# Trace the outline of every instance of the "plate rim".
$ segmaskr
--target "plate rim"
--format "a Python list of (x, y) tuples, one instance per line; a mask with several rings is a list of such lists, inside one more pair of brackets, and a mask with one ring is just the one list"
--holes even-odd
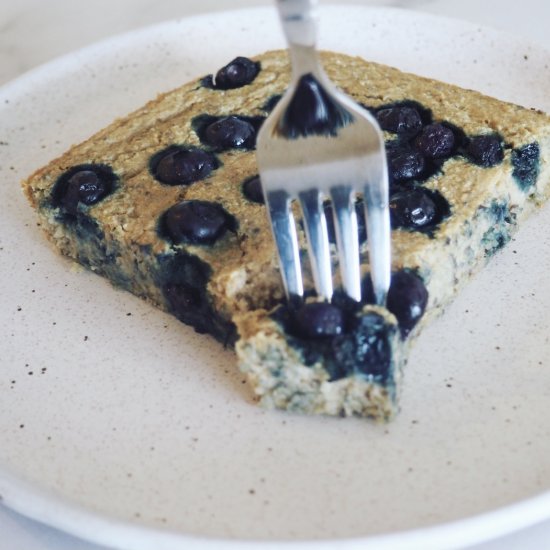
[[(519, 531), (550, 519), (550, 489), (535, 495), (495, 509), (456, 520), (426, 527), (376, 535), (343, 539), (307, 540), (296, 541), (231, 539), (190, 535), (182, 532), (151, 527), (113, 518), (73, 501), (67, 496), (26, 481), (0, 463), (0, 503), (20, 514), (64, 533), (113, 548), (144, 550), (152, 543), (160, 550), (174, 550), (188, 544), (192, 544), (201, 548), (249, 548), (261, 550), (272, 547), (302, 550), (313, 548), (332, 548), (335, 542), (345, 548), (371, 550), (396, 550), (414, 547), (419, 544), (427, 550), (439, 548), (452, 537), (454, 546), (464, 546), (484, 542)], [(32, 68), (0, 85), (0, 97), (17, 96), (34, 81), (43, 81), (45, 77), (54, 80), (63, 74), (72, 72), (79, 58), (92, 58), (112, 46), (136, 39), (182, 22), (208, 20), (228, 14), (242, 13), (258, 15), (273, 12), (274, 8), (267, 5), (191, 15), (150, 24), (110, 36), (61, 55)], [(349, 9), (380, 14), (398, 12), (417, 19), (439, 20), (458, 25), (465, 29), (479, 29), (537, 50), (550, 56), (550, 48), (533, 40), (485, 25), (443, 15), (411, 10), (394, 6), (363, 6), (355, 4), (322, 5), (321, 11)], [(14, 108), (5, 102), (0, 108)]]
[[(112, 35), (67, 52), (26, 70), (19, 75), (5, 82), (0, 85), (0, 96), (9, 92), (16, 93), (18, 86), (24, 86), (27, 82), (49, 74), (52, 68), (69, 63), (74, 64), (74, 58), (81, 56), (89, 56), (110, 46), (137, 36), (154, 33), (158, 29), (173, 25), (177, 25), (184, 21), (197, 21), (220, 17), (226, 14), (244, 13), (251, 14), (275, 14), (275, 8), (266, 5), (235, 9), (226, 9), (196, 14), (162, 21), (142, 26)], [(329, 12), (333, 10), (350, 10), (365, 11), (375, 13), (398, 13), (413, 18), (444, 22), (461, 26), (464, 29), (475, 29), (481, 32), (487, 32), (496, 37), (505, 38), (519, 44), (536, 49), (550, 56), (550, 47), (535, 40), (487, 25), (440, 14), (414, 10), (399, 6), (384, 6), (351, 4), (344, 3), (340, 4), (327, 4), (320, 6), (319, 10)]]
[(263, 550), (281, 548), (288, 550), (298, 550), (333, 549), (335, 544), (346, 550), (409, 550), (417, 547), (426, 550), (441, 550), (452, 540), (454, 548), (465, 548), (474, 544), (482, 544), (542, 523), (548, 519), (550, 506), (550, 491), (546, 491), (532, 497), (476, 515), (432, 526), (362, 537), (294, 541), (282, 540), (231, 539), (192, 535), (175, 530), (156, 528), (114, 518), (85, 506), (55, 492), (38, 486), (12, 474), (0, 464), (0, 502), (15, 512), (61, 532), (110, 548), (125, 550), (149, 550), (153, 547), (159, 550), (180, 550), (189, 547), (207, 550), (211, 548)]

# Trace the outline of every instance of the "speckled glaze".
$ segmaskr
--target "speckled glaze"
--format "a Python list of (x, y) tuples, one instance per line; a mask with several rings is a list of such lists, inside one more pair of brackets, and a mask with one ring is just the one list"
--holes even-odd
[[(7, 505), (30, 516), (90, 540), (118, 548), (178, 548), (246, 546), (259, 549), (284, 539), (288, 548), (306, 548), (338, 537), (341, 548), (440, 548), (444, 540), (463, 545), (487, 539), (550, 516), (550, 420), (547, 412), (550, 395), (550, 342), (548, 336), (550, 236), (539, 229), (550, 224), (548, 207), (528, 222), (513, 241), (461, 294), (443, 317), (425, 330), (412, 351), (402, 401), (403, 413), (388, 427), (352, 420), (303, 417), (257, 409), (235, 368), (232, 353), (146, 304), (58, 257), (49, 247), (20, 191), (19, 180), (76, 142), (156, 95), (192, 78), (212, 72), (236, 55), (251, 55), (284, 44), (271, 10), (259, 9), (169, 23), (128, 35), (67, 57), (34, 72), (0, 90), (0, 197), (4, 212), (0, 220), (0, 333), (0, 418), (3, 424), (0, 451), (0, 494)], [(547, 78), (550, 54), (496, 33), (465, 24), (402, 11), (341, 8), (322, 11), (321, 47), (365, 57), (478, 90), (509, 101), (548, 110)], [(206, 44), (205, 36), (220, 37)]]

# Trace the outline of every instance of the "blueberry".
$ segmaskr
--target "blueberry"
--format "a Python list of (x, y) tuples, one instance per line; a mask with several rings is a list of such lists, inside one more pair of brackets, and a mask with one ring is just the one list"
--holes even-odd
[(234, 218), (225, 211), (221, 206), (211, 202), (196, 200), (187, 200), (174, 205), (163, 214), (159, 228), (161, 235), (169, 239), (175, 244), (187, 243), (192, 244), (212, 244), (222, 237), (227, 230), (234, 230), (236, 225)]
[(76, 215), (79, 210), (79, 205), (87, 206), (91, 206), (97, 203), (112, 192), (114, 189), (117, 178), (110, 167), (103, 165), (87, 164), (73, 167), (62, 175), (58, 180), (54, 186), (52, 194), (52, 199), (54, 206), (59, 206), (67, 213), (71, 215)]
[(253, 202), (261, 204), (265, 202), (259, 174), (252, 177), (245, 180), (242, 185), (242, 189), (243, 193), (247, 199)]
[(411, 271), (406, 270), (402, 270), (393, 274), (389, 291), (387, 297), (387, 309), (394, 314), (398, 321), (402, 337), (406, 337), (418, 322), (424, 313), (428, 299), (428, 292), (421, 278)]
[(171, 312), (182, 316), (190, 310), (194, 308), (200, 308), (202, 301), (202, 293), (200, 288), (183, 283), (177, 284), (173, 283), (165, 286), (163, 290), (165, 297), (170, 305)]
[(197, 332), (202, 333), (208, 332), (225, 345), (232, 345), (236, 339), (236, 329), (234, 325), (214, 309), (208, 295), (207, 286), (211, 276), (212, 270), (210, 265), (198, 257), (180, 249), (176, 251), (171, 251), (157, 256), (157, 268), (154, 275), (156, 283), (161, 290), (168, 310), (181, 321), (194, 327)]
[(425, 166), (425, 161), (421, 152), (409, 148), (401, 147), (388, 147), (387, 151), (389, 175), (391, 181), (400, 182), (415, 178), (420, 176), (424, 170)]
[(408, 106), (395, 106), (382, 109), (376, 112), (376, 117), (382, 129), (391, 132), (401, 134), (415, 134), (421, 129), (422, 125), (421, 116), (416, 108)]
[(329, 94), (313, 74), (309, 73), (301, 76), (297, 83), (292, 96), (286, 107), (283, 117), (277, 130), (288, 139), (295, 139), (314, 135), (327, 136), (335, 136), (339, 130), (352, 122), (353, 117), (349, 111)]
[(422, 228), (431, 224), (435, 219), (437, 214), (436, 205), (426, 190), (418, 188), (399, 191), (390, 197), (390, 215), (392, 226), (414, 229)]
[(245, 57), (237, 57), (217, 72), (212, 83), (213, 87), (218, 89), (225, 90), (237, 88), (244, 86), (252, 82), (256, 77), (260, 70), (260, 64)]
[(235, 326), (214, 311), (208, 299), (204, 288), (181, 282), (179, 283), (166, 283), (162, 289), (168, 310), (179, 320), (194, 327), (195, 331), (202, 334), (209, 333), (225, 345), (232, 345), (236, 340), (237, 335)]
[(302, 305), (297, 311), (295, 315), (295, 322), (297, 331), (302, 337), (315, 339), (319, 338), (332, 337), (342, 333), (344, 329), (344, 316), (342, 310), (335, 306), (324, 302), (314, 302)]
[(494, 135), (481, 135), (469, 138), (466, 148), (466, 154), (470, 161), (477, 165), (484, 167), (490, 167), (501, 163), (504, 157), (504, 153), (501, 141), (499, 137)]
[(191, 286), (198, 289), (204, 293), (212, 273), (211, 267), (205, 262), (196, 256), (182, 250), (179, 250), (174, 253), (162, 254), (157, 257), (160, 277), (159, 286), (164, 287), (169, 285), (184, 286)]
[(254, 126), (249, 122), (237, 116), (231, 115), (217, 120), (208, 125), (204, 130), (202, 138), (203, 142), (209, 145), (220, 149), (237, 148), (251, 148), (255, 145), (256, 131)]
[(179, 320), (194, 327), (195, 331), (200, 334), (211, 332), (212, 322), (207, 316), (202, 303), (202, 295), (200, 290), (187, 284), (168, 284), (162, 290), (170, 312)]
[(159, 181), (165, 184), (172, 185), (187, 185), (207, 177), (219, 166), (218, 161), (214, 155), (201, 149), (192, 147), (187, 148), (178, 146), (171, 146), (154, 156), (151, 162), (151, 171), (154, 177)]
[(448, 126), (438, 123), (433, 123), (424, 128), (414, 141), (415, 147), (426, 157), (430, 159), (436, 159), (448, 157), (452, 154), (455, 144), (455, 137), (453, 132)]
[(522, 147), (513, 150), (511, 158), (513, 169), (513, 176), (520, 189), (525, 192), (531, 187), (535, 185), (540, 171), (540, 147), (537, 142), (533, 142)]
[(355, 372), (374, 377), (382, 381), (387, 380), (391, 366), (391, 355), (390, 334), (392, 329), (386, 325), (384, 318), (377, 313), (369, 312), (358, 317), (354, 323), (353, 330), (348, 333), (335, 337), (332, 341), (332, 354), (340, 372), (338, 377), (348, 376)]
[[(367, 239), (366, 225), (364, 204), (362, 198), (355, 201), (355, 208), (357, 217), (358, 231), (359, 243), (364, 243)], [(336, 243), (336, 234), (335, 230), (332, 205), (329, 201), (324, 204), (324, 210), (327, 223), (327, 230), (330, 243)]]

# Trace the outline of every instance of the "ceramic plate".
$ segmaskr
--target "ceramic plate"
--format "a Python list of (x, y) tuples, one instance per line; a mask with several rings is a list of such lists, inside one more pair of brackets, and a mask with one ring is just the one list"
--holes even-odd
[[(0, 493), (6, 505), (40, 521), (98, 543), (125, 549), (250, 545), (261, 549), (278, 540), (295, 549), (338, 539), (343, 547), (380, 548), (439, 547), (444, 540), (464, 545), (485, 540), (550, 517), (550, 344), (547, 330), (550, 307), (550, 234), (538, 230), (550, 224), (550, 210), (542, 210), (418, 341), (407, 369), (401, 415), (391, 425), (376, 425), (357, 419), (310, 418), (258, 409), (235, 366), (234, 354), (94, 275), (78, 269), (51, 250), (19, 188), (19, 180), (78, 141), (162, 91), (215, 70), (237, 55), (250, 55), (284, 45), (277, 21), (268, 8), (173, 21), (119, 37), (60, 59), (13, 82), (0, 90), (0, 205), (0, 331), (0, 421), (2, 426)], [(322, 10), (321, 47), (359, 55), (475, 89), (531, 107), (550, 109), (546, 83), (550, 53), (495, 32), (464, 23), (403, 11), (338, 6)]]

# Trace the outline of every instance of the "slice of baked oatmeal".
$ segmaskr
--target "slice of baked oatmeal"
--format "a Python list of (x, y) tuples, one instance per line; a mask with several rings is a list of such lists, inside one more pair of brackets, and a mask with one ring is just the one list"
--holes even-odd
[[(386, 309), (372, 306), (365, 260), (363, 303), (357, 304), (337, 293), (332, 304), (319, 303), (312, 295), (300, 306), (285, 303), (254, 155), (256, 132), (290, 81), (287, 52), (275, 51), (250, 59), (238, 57), (214, 75), (206, 76), (162, 95), (135, 112), (120, 119), (33, 174), (22, 187), (38, 214), (42, 227), (60, 252), (175, 316), (182, 321), (236, 349), (238, 361), (263, 405), (309, 413), (364, 416), (387, 420), (396, 413), (407, 348), (425, 324), (439, 312), (478, 268), (508, 241), (522, 219), (548, 198), (550, 178), (550, 118), (545, 114), (493, 99), (474, 92), (341, 54), (323, 53), (322, 60), (329, 77), (350, 96), (375, 114), (385, 133), (391, 181), (393, 276)], [(368, 237), (363, 226), (359, 228), (363, 248)], [(361, 218), (363, 211), (359, 197), (357, 208)]]

